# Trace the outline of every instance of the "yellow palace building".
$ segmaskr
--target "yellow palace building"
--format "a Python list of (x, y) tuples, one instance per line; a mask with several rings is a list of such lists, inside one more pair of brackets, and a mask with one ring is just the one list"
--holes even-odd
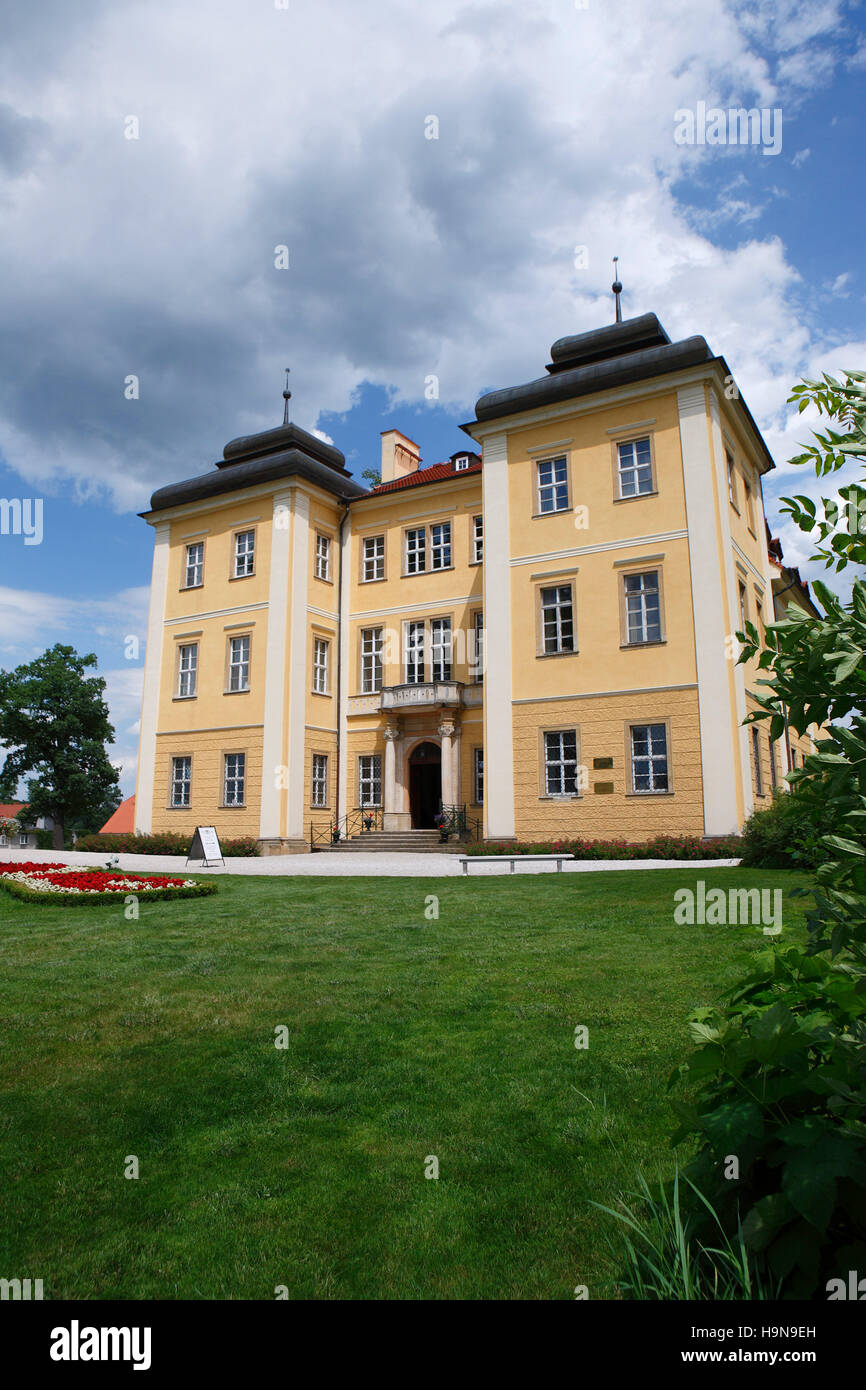
[(672, 343), (654, 313), (555, 342), (545, 376), (480, 398), (465, 448), (443, 463), (423, 467), (418, 445), (394, 429), (381, 436), (381, 484), (368, 491), (351, 477), (339, 450), (291, 423), (229, 443), (215, 469), (156, 491), (145, 515), (155, 537), (136, 798), (136, 829), (191, 834), (197, 824), (214, 825), (222, 837), (254, 836), (265, 853), (293, 852), (371, 824), (401, 838), (432, 826), (441, 808), (460, 808), (495, 841), (575, 836), (640, 839), (662, 832), (715, 836), (737, 831), (804, 750), (792, 737), (771, 745), (766, 726), (743, 727), (758, 672), (737, 664), (734, 635), (748, 618), (760, 628), (791, 600), (810, 607), (806, 585), (789, 579), (764, 521), (761, 480), (774, 464), (725, 362), (699, 336)]

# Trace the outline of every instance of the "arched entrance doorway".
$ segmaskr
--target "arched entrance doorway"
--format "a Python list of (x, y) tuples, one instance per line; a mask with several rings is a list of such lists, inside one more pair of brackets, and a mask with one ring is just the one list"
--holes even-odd
[(439, 746), (429, 741), (416, 745), (409, 757), (409, 796), (412, 828), (434, 828), (436, 816), (440, 809), (442, 784), (441, 777), (441, 751)]

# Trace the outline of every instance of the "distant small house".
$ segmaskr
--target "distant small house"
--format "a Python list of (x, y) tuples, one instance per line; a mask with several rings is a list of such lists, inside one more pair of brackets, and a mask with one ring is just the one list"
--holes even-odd
[(133, 834), (135, 829), (135, 794), (123, 801), (105, 824), (101, 827), (100, 834)]
[(52, 817), (30, 817), (27, 803), (0, 803), (0, 848), (14, 847), (21, 848), (36, 848), (36, 830), (52, 830), (54, 823)]

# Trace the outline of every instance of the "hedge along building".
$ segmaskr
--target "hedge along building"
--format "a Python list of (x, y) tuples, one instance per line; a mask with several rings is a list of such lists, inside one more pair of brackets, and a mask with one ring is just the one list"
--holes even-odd
[(790, 755), (784, 740), (769, 753), (742, 726), (758, 673), (736, 663), (733, 636), (745, 618), (773, 621), (772, 579), (760, 479), (774, 464), (726, 365), (699, 336), (672, 344), (655, 315), (650, 314), (555, 342), (545, 377), (482, 397), (465, 432), (479, 445), (423, 468), (418, 445), (393, 429), (382, 436), (382, 483), (368, 492), (350, 477), (340, 451), (292, 424), (231, 442), (213, 471), (155, 492), (145, 518), (156, 530), (136, 801), (138, 830), (180, 830), (212, 822), (223, 836), (257, 835), (265, 852), (302, 851), (317, 834), (362, 808), (381, 808), (386, 832), (429, 827), (440, 805), (468, 807), (490, 840), (579, 835), (641, 837), (660, 832), (718, 835), (735, 831), (771, 788), (761, 763), (786, 772)]

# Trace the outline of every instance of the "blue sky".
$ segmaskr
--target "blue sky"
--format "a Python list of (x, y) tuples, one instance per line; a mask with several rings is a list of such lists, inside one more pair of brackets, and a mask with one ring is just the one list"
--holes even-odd
[[(44, 499), (43, 543), (0, 535), (0, 664), (17, 665), (58, 640), (96, 653), (108, 686), (124, 789), (132, 791), (152, 534), (138, 516), (156, 486), (207, 470), (231, 437), (280, 422), (283, 365), (292, 365), (293, 419), (332, 437), (357, 472), (378, 463), (380, 431), (397, 426), (419, 442), (426, 463), (446, 457), (467, 440), (458, 428), (483, 390), (541, 375), (553, 339), (612, 320), (610, 257), (619, 254), (626, 315), (655, 310), (673, 338), (699, 332), (726, 357), (779, 465), (766, 490), (771, 520), (785, 491), (819, 491), (816, 481), (783, 466), (809, 428), (784, 402), (800, 374), (865, 366), (862, 157), (866, 30), (862, 6), (837, 0), (704, 0), (502, 3), (314, 0), (177, 0), (47, 0), (37, 8), (20, 0), (8, 7), (0, 73), (0, 190), (6, 231), (0, 254), (0, 497)], [(782, 151), (766, 156), (760, 147), (676, 145), (676, 112), (705, 104), (782, 110)], [(801, 536), (778, 524), (787, 558), (810, 572)], [(139, 400), (124, 399), (124, 380), (139, 377)], [(439, 400), (425, 401), (425, 379), (439, 377)], [(278, 245), (289, 247), (289, 269), (274, 266)], [(128, 635), (140, 640), (139, 659), (125, 658)]]

